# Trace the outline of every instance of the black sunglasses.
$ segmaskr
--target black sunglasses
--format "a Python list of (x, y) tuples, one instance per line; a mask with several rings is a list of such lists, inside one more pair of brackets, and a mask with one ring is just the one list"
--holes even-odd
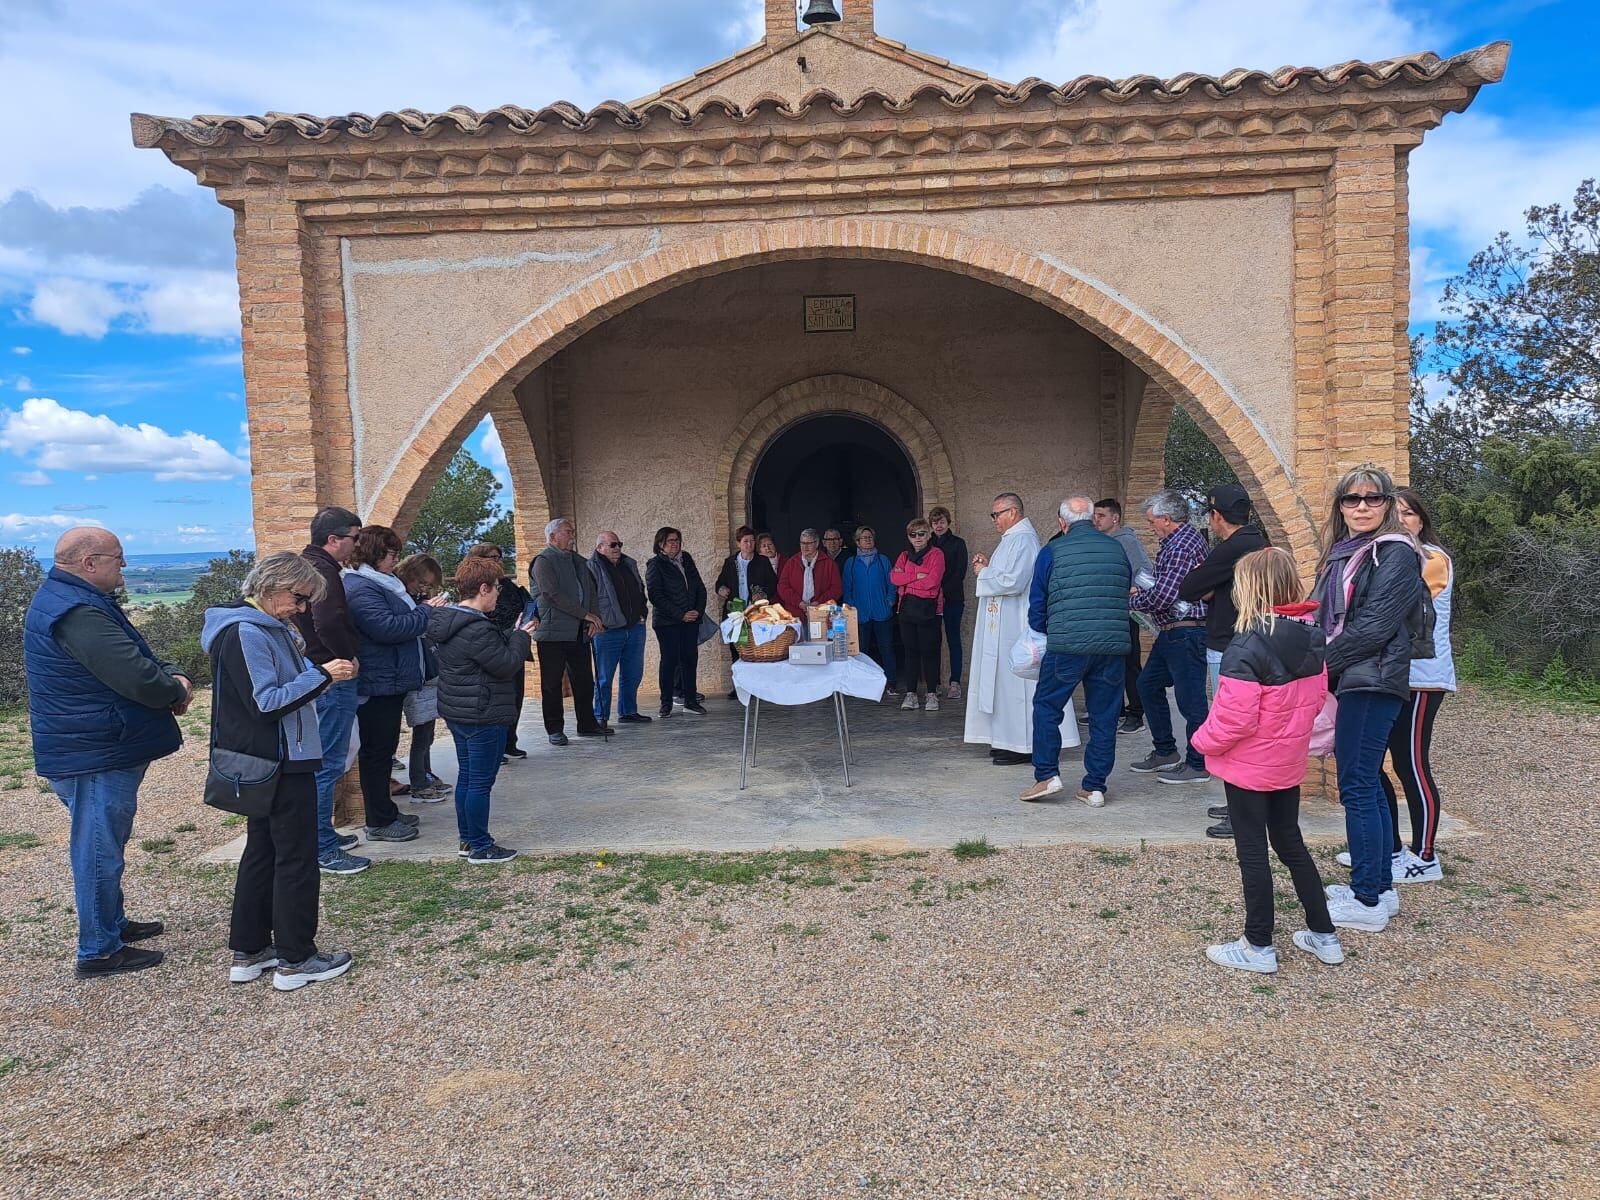
[(296, 592), (291, 592), (292, 599), (298, 607), (307, 607), (312, 601), (312, 596)]
[(1384, 493), (1364, 494), (1349, 493), (1341, 496), (1339, 500), (1340, 507), (1347, 510), (1352, 510), (1364, 505), (1370, 508), (1377, 508), (1381, 507), (1393, 499), (1392, 495)]
[(606, 543), (606, 548), (611, 549), (618, 549), (622, 548), (623, 544), (620, 540)]
[(1003, 515), (1007, 512), (1014, 511), (1014, 506), (1009, 506), (1006, 508), (991, 512), (990, 516), (991, 520), (998, 520), (999, 516)]

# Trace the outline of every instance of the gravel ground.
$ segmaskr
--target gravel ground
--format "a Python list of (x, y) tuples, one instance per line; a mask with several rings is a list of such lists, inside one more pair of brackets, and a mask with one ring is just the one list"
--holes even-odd
[(235, 833), (196, 802), (202, 741), (151, 769), (129, 857), (130, 910), (168, 920), (164, 968), (119, 980), (75, 984), (64, 812), (25, 775), (0, 821), (0, 1194), (8, 1196), (699, 1196), (1600, 1197), (1600, 896), (1594, 859), (1600, 848), (1600, 720), (1484, 694), (1447, 704), (1436, 746), (1445, 803), (1484, 834), (1443, 844), (1448, 880), (1405, 889), (1403, 914), (1383, 935), (1346, 934), (1347, 965), (1326, 969), (1288, 946), (1298, 911), (1281, 912), (1277, 977), (1229, 974), (1204, 962), (1204, 944), (1238, 935), (1237, 873), (1230, 852), (1216, 845), (1128, 852), (1066, 848), (1013, 850), (982, 857), (800, 854), (709, 858), (520, 861), (509, 869), (397, 863), (324, 887), (323, 945), (353, 949), (359, 964), (346, 978), (291, 994), (226, 983), (228, 870), (194, 866), (194, 856)]

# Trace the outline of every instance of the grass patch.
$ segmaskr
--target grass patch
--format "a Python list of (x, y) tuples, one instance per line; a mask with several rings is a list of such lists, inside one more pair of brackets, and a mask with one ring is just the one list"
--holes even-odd
[(269, 1119), (261, 1118), (251, 1123), (247, 1131), (251, 1135), (259, 1135), (270, 1131), (275, 1127), (275, 1122)]
[(956, 859), (963, 861), (986, 858), (999, 853), (998, 849), (988, 842), (986, 837), (959, 841), (952, 848), (952, 853)]
[(145, 839), (140, 842), (140, 849), (148, 853), (155, 854), (170, 853), (176, 849), (176, 840), (170, 837), (153, 839)]
[(872, 940), (882, 943), (887, 942), (891, 940), (891, 935), (883, 931), (872, 931), (869, 936)]
[(18, 1056), (12, 1055), (0, 1061), (0, 1078), (3, 1078), (19, 1068), (21, 1064), (21, 1060)]
[(1097, 862), (1112, 866), (1128, 866), (1134, 861), (1135, 855), (1131, 852), (1094, 849), (1090, 853)]
[(1271, 996), (1276, 994), (1275, 986), (1266, 984), (1252, 986), (1252, 991), (1254, 994)]
[(223, 820), (222, 826), (226, 828), (231, 827), (236, 827), (245, 824), (246, 818), (240, 814), (231, 814)]
[(175, 827), (174, 833), (182, 833), (195, 832), (199, 829), (196, 824), (189, 822), (185, 822)]
[(1111, 920), (1115, 918), (1119, 915), (1119, 910), (1107, 907), (1100, 909), (1096, 915), (1099, 919), (1106, 920)]
[(20, 849), (24, 850), (36, 848), (42, 844), (41, 840), (36, 834), (29, 832), (18, 832), (12, 833), (0, 832), (0, 849)]
[(289, 1112), (305, 1103), (308, 1095), (303, 1091), (297, 1090), (291, 1092), (278, 1101), (277, 1110), (284, 1112)]

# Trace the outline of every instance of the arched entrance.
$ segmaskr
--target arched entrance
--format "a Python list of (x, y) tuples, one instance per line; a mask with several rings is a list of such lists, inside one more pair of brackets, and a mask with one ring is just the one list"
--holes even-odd
[(881, 549), (896, 554), (903, 546), (902, 526), (920, 511), (920, 490), (914, 467), (903, 445), (882, 427), (853, 413), (830, 413), (803, 419), (782, 430), (765, 446), (750, 480), (748, 503), (751, 522), (758, 530), (772, 533), (783, 552), (794, 552), (802, 529), (838, 527), (849, 543), (857, 526), (870, 525), (877, 533)]

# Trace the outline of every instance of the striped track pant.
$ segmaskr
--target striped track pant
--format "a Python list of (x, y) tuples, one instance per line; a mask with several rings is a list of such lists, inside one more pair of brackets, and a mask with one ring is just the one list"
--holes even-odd
[[(1431, 860), (1436, 852), (1434, 844), (1440, 816), (1439, 795), (1430, 760), (1430, 749), (1435, 719), (1447, 692), (1439, 690), (1413, 690), (1394, 724), (1389, 743), (1389, 763), (1405, 794), (1410, 816), (1412, 851), (1422, 858)], [(1398, 828), (1398, 804), (1394, 787), (1386, 771), (1380, 778), (1394, 821), (1394, 853), (1399, 854), (1402, 848)]]

